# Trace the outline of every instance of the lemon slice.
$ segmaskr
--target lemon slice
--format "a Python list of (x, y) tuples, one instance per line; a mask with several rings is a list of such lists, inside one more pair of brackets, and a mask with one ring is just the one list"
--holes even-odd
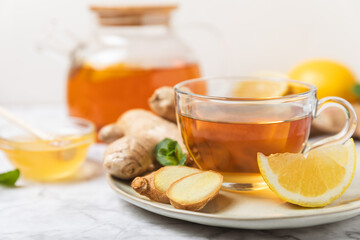
[(242, 81), (237, 83), (234, 88), (233, 93), (234, 96), (244, 98), (264, 98), (277, 97), (284, 96), (288, 91), (288, 86), (287, 82), (277, 81), (255, 80), (250, 80), (248, 81)]
[(349, 186), (353, 178), (356, 164), (356, 153), (354, 141), (350, 138), (344, 145), (338, 144), (327, 146), (310, 151), (307, 157), (300, 153), (291, 153), (273, 154), (268, 157), (259, 152), (257, 158), (260, 171), (263, 178), (271, 190), (275, 193), (282, 199), (294, 204), (306, 207), (319, 207), (327, 205), (342, 195)]

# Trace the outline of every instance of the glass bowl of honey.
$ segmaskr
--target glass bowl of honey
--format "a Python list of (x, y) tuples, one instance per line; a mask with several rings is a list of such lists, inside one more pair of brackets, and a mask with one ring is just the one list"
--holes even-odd
[(83, 119), (70, 117), (57, 118), (53, 117), (46, 118), (42, 117), (26, 117), (26, 122), (51, 135), (53, 137), (49, 140), (44, 140), (36, 138), (13, 124), (4, 120), (0, 119), (0, 148), (11, 163), (20, 170), (22, 176), (27, 179), (38, 181), (54, 181), (70, 177), (76, 173), (85, 160), (89, 146), (95, 141), (95, 128), (92, 122)]

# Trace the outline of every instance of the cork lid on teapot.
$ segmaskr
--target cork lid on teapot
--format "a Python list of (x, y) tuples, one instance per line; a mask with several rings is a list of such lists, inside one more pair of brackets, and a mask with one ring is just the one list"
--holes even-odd
[(168, 24), (169, 22), (172, 11), (176, 9), (178, 5), (126, 5), (108, 6), (95, 5), (90, 6), (90, 10), (96, 13), (100, 24), (106, 26), (128, 26), (147, 25)]

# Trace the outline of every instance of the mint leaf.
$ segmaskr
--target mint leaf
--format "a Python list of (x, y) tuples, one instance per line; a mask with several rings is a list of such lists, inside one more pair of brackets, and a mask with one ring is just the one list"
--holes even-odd
[(0, 174), (0, 184), (11, 187), (14, 186), (20, 175), (20, 171), (17, 169), (15, 169), (15, 170), (3, 173)]
[(187, 158), (187, 154), (183, 153), (180, 146), (177, 141), (167, 138), (166, 138), (161, 141), (155, 146), (155, 155), (157, 160), (160, 164), (164, 166), (185, 165), (186, 160)]
[(360, 98), (360, 84), (355, 84), (357, 85), (354, 85), (353, 89), (352, 89), (354, 94), (358, 97)]
[(184, 166), (187, 159), (187, 154), (183, 154), (180, 160), (178, 165), (180, 165)]

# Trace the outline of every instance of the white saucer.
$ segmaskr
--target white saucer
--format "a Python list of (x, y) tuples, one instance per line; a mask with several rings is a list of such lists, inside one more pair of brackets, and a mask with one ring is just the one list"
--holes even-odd
[(357, 172), (351, 185), (344, 195), (329, 205), (323, 208), (305, 208), (290, 204), (281, 200), (273, 193), (268, 189), (245, 193), (234, 193), (221, 190), (219, 195), (204, 208), (200, 212), (196, 212), (176, 209), (169, 205), (151, 201), (135, 192), (131, 187), (129, 181), (124, 181), (116, 179), (108, 175), (107, 178), (109, 185), (117, 192), (122, 199), (139, 207), (160, 215), (206, 225), (224, 227), (250, 229), (266, 229), (295, 228), (311, 226), (335, 222), (350, 218), (360, 214), (360, 176)]

